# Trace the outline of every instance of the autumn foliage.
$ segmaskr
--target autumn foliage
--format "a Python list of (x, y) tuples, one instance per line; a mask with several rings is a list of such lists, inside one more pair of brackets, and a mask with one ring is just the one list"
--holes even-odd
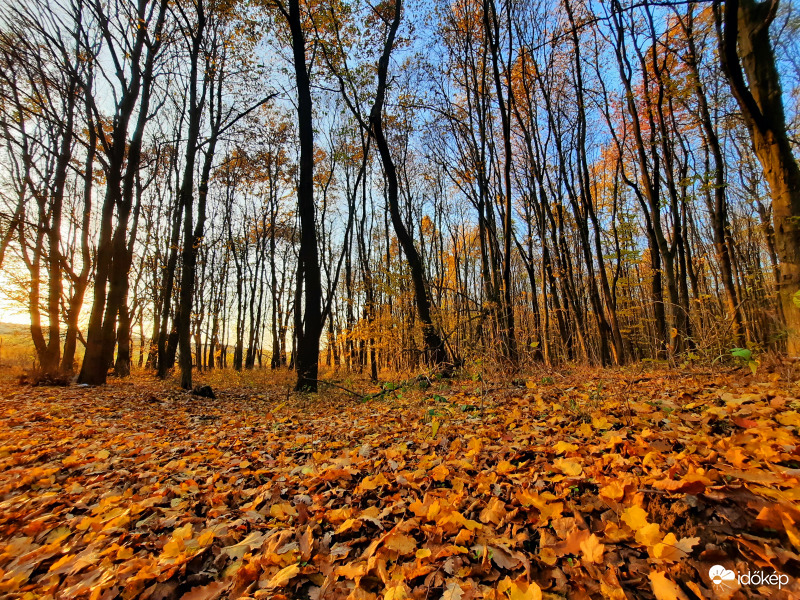
[[(243, 382), (219, 391), (217, 401), (193, 396), (155, 379), (115, 380), (103, 389), (23, 387), (4, 382), (0, 396), (0, 591), (4, 598), (185, 598), (425, 599), (654, 598), (798, 597), (797, 568), (800, 560), (798, 456), (799, 402), (790, 366), (770, 373), (647, 370), (540, 372), (514, 385), (468, 380), (416, 380), (378, 390), (360, 401), (334, 387), (315, 398), (287, 395), (287, 388)], [(780, 588), (726, 583), (724, 590), (709, 579), (709, 569), (717, 563), (739, 572), (790, 573), (790, 584)]]

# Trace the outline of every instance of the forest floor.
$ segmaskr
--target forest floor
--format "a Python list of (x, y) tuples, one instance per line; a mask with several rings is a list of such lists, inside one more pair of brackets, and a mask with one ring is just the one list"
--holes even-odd
[[(6, 377), (0, 387), (0, 598), (131, 598), (205, 600), (218, 598), (401, 599), (437, 600), (571, 598), (800, 598), (800, 398), (800, 366), (757, 371), (724, 368), (684, 371), (652, 367), (609, 370), (578, 368), (539, 374), (511, 383), (423, 379), (365, 400), (326, 385), (314, 396), (288, 394), (286, 380), (263, 371), (249, 379), (214, 375), (215, 400), (193, 396), (142, 374), (99, 388), (26, 386)], [(339, 382), (340, 386), (375, 393), (365, 382)]]

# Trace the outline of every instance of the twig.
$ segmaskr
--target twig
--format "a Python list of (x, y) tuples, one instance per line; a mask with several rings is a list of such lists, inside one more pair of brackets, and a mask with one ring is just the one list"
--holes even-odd
[(359, 398), (364, 398), (364, 394), (349, 389), (334, 383), (324, 380), (317, 379), (313, 381), (337, 388)]

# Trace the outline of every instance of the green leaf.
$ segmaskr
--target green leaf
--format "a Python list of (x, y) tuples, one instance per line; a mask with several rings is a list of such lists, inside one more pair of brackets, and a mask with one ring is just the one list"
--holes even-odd
[(752, 357), (752, 353), (749, 349), (741, 348), (735, 348), (730, 350), (731, 355), (743, 361), (747, 362), (751, 361)]
[(800, 308), (800, 290), (797, 290), (792, 296), (792, 300), (794, 304), (796, 307)]

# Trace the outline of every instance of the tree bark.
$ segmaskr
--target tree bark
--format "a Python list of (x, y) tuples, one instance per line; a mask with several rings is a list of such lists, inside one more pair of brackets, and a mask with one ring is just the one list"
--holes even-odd
[(403, 221), (399, 206), (399, 185), (396, 167), (383, 128), (383, 110), (386, 92), (389, 62), (402, 14), (402, 0), (395, 0), (394, 12), (388, 33), (378, 65), (378, 81), (375, 99), (369, 118), (371, 133), (376, 142), (383, 167), (387, 185), (387, 197), (392, 224), (399, 243), (402, 248), (408, 263), (414, 288), (415, 303), (421, 324), (426, 353), (431, 364), (437, 367), (447, 362), (447, 354), (444, 343), (432, 321), (428, 290), (425, 280), (422, 261), (412, 238)]
[(320, 336), (323, 328), (321, 307), (322, 297), (321, 277), (318, 253), (314, 197), (314, 138), (312, 101), (309, 72), (306, 56), (306, 42), (300, 10), (300, 0), (288, 0), (288, 9), (279, 3), (279, 8), (290, 29), (295, 80), (297, 88), (297, 114), (300, 149), (299, 180), (297, 194), (300, 225), (300, 239), (298, 277), (302, 274), (302, 281), (298, 279), (297, 286), (303, 290), (302, 305), (296, 301), (294, 309), (298, 315), (303, 310), (303, 319), (295, 318), (297, 347), (293, 357), (297, 373), (296, 391), (316, 392), (317, 386)]
[(780, 262), (779, 271), (778, 294), (787, 329), (787, 352), (792, 357), (800, 357), (800, 309), (795, 302), (800, 286), (800, 168), (793, 154), (787, 133), (780, 78), (769, 34), (769, 28), (777, 12), (778, 0), (759, 2), (752, 0), (726, 0), (723, 16), (716, 3), (716, 20), (720, 45), (720, 58), (732, 91), (739, 105), (770, 190), (772, 202), (776, 253)]

